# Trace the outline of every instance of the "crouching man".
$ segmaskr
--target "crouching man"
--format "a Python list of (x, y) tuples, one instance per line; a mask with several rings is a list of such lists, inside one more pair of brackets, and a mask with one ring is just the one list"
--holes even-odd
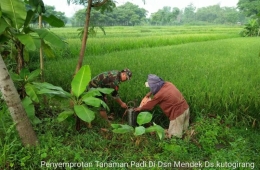
[(170, 120), (169, 127), (166, 131), (166, 134), (168, 138), (175, 136), (182, 139), (183, 131), (187, 130), (187, 129), (189, 125), (189, 116), (190, 118), (189, 106), (180, 91), (170, 82), (165, 81), (156, 75), (152, 74), (149, 74), (148, 77), (146, 84), (145, 82), (146, 87), (150, 87), (150, 92), (146, 94), (146, 97), (151, 97), (149, 96), (153, 95), (152, 99), (147, 101), (148, 102), (139, 107), (134, 109), (134, 110), (138, 112), (143, 111), (149, 111), (151, 110), (158, 104), (162, 110), (169, 119)]
[[(121, 99), (118, 92), (120, 83), (123, 82), (130, 80), (130, 79), (132, 76), (132, 72), (128, 69), (127, 68), (120, 71), (116, 70), (108, 71), (101, 73), (93, 78), (89, 83), (88, 86), (88, 90), (90, 90), (92, 88), (111, 88), (115, 90), (112, 93), (112, 95), (115, 101), (123, 108), (127, 108), (127, 104), (121, 100)], [(105, 109), (101, 107), (100, 112), (101, 117), (107, 120), (109, 119), (113, 119), (113, 117), (112, 115), (108, 116)], [(106, 95), (102, 93), (102, 95), (101, 99), (106, 103), (107, 103), (107, 97)]]

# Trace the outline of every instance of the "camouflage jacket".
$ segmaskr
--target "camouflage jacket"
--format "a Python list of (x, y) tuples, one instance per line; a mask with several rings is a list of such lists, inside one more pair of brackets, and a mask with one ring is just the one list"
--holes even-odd
[(98, 88), (96, 87), (105, 88), (112, 88), (115, 90), (112, 92), (112, 96), (115, 97), (119, 97), (118, 91), (119, 89), (119, 85), (121, 81), (120, 73), (122, 72), (115, 70), (113, 70), (111, 71), (104, 72), (94, 77), (89, 83), (88, 88)]

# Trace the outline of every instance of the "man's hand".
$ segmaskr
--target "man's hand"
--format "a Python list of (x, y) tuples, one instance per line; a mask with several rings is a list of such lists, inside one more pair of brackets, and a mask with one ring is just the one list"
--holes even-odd
[(126, 109), (128, 107), (126, 103), (122, 102), (121, 105), (121, 107)]
[(134, 108), (134, 111), (139, 112), (141, 111), (141, 107), (136, 107), (138, 108)]
[(149, 98), (150, 97), (152, 93), (150, 92), (148, 92), (145, 96)]
[(115, 100), (116, 100), (118, 104), (120, 104), (121, 107), (126, 109), (128, 107), (126, 103), (124, 102), (119, 98), (115, 98)]

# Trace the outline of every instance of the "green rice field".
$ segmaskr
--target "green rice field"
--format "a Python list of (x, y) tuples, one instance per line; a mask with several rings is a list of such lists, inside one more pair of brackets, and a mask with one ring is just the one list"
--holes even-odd
[[(259, 120), (259, 91), (260, 77), (257, 73), (260, 60), (259, 54), (260, 50), (258, 38), (245, 38), (239, 37), (239, 31), (243, 28), (237, 27), (145, 27), (122, 27), (110, 28), (105, 29), (107, 36), (98, 31), (97, 37), (90, 37), (87, 46), (84, 63), (90, 65), (93, 76), (107, 70), (129, 68), (133, 73), (133, 79), (126, 83), (122, 83), (120, 91), (121, 96), (124, 101), (140, 100), (147, 91), (143, 84), (150, 73), (156, 74), (166, 80), (173, 82), (182, 92), (187, 100), (194, 114), (202, 113), (207, 114), (217, 114), (228, 118), (237, 123), (242, 123), (245, 125), (252, 125), (252, 123)], [(68, 31), (67, 36), (64, 40), (68, 42), (68, 49), (71, 53), (67, 59), (60, 60), (62, 54), (57, 53), (57, 59), (49, 59), (46, 63), (46, 72), (47, 80), (68, 89), (70, 88), (70, 81), (76, 64), (81, 42), (76, 32), (67, 27)], [(56, 33), (61, 36), (65, 35), (66, 28)], [(57, 64), (62, 61), (64, 64)]]
[[(90, 65), (92, 77), (104, 71), (128, 68), (132, 71), (133, 75), (130, 81), (125, 82), (120, 85), (119, 94), (124, 102), (134, 101), (138, 104), (149, 90), (144, 86), (148, 73), (156, 74), (165, 80), (174, 83), (182, 93), (190, 106), (191, 114), (190, 126), (183, 139), (165, 139), (161, 140), (155, 135), (147, 133), (141, 136), (135, 136), (131, 134), (121, 134), (113, 133), (111, 128), (97, 115), (90, 128), (84, 126), (81, 131), (76, 131), (73, 123), (69, 121), (58, 122), (57, 117), (64, 105), (69, 105), (61, 100), (51, 99), (46, 106), (38, 109), (44, 113), (36, 115), (41, 119), (42, 123), (33, 126), (41, 144), (34, 148), (24, 148), (21, 143), (9, 116), (1, 111), (0, 133), (5, 135), (4, 140), (0, 139), (0, 169), (55, 169), (54, 164), (45, 165), (48, 163), (67, 163), (72, 166), (64, 166), (56, 169), (116, 169), (120, 170), (151, 169), (171, 169), (175, 170), (184, 169), (198, 170), (202, 169), (217, 170), (247, 170), (260, 168), (260, 137), (259, 133), (260, 123), (260, 76), (259, 72), (260, 60), (260, 37), (240, 37), (239, 33), (244, 26), (153, 26), (136, 27), (105, 27), (106, 35), (98, 28), (95, 36), (89, 35), (84, 61), (84, 65)], [(81, 45), (81, 39), (78, 34), (77, 28), (68, 28), (56, 29), (49, 29), (64, 39), (67, 44), (65, 49), (55, 49), (55, 58), (45, 57), (44, 69), (45, 81), (69, 91), (71, 82), (78, 58)], [(111, 110), (115, 115), (115, 120), (111, 123), (119, 123), (123, 122), (122, 115), (126, 111), (111, 99), (108, 104)], [(152, 112), (154, 122), (165, 128), (168, 126), (168, 121), (158, 106)], [(38, 54), (34, 53), (30, 66), (34, 69), (39, 67)], [(105, 127), (108, 131), (99, 130)]]

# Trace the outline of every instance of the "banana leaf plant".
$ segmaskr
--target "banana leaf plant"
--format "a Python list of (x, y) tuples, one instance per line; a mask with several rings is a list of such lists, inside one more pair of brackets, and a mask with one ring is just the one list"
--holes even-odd
[(164, 129), (160, 126), (154, 123), (152, 124), (154, 125), (147, 128), (146, 129), (143, 125), (147, 123), (151, 122), (152, 118), (152, 114), (148, 112), (140, 112), (137, 117), (137, 122), (139, 126), (135, 127), (135, 128), (129, 125), (123, 124), (111, 124), (112, 128), (114, 128), (113, 131), (115, 133), (122, 133), (120, 134), (127, 133), (133, 133), (135, 137), (136, 136), (139, 136), (145, 134), (145, 133), (156, 132), (159, 138), (162, 139), (164, 138), (165, 134)]
[(35, 70), (31, 72), (28, 69), (24, 68), (20, 71), (20, 74), (13, 73), (11, 72), (10, 74), (12, 79), (15, 83), (16, 85), (16, 89), (18, 89), (18, 92), (20, 96), (22, 99), (22, 104), (32, 124), (36, 124), (41, 123), (40, 119), (35, 115), (35, 110), (34, 103), (38, 103), (40, 102), (39, 97), (37, 93), (37, 89), (33, 83), (35, 83), (39, 77), (40, 75), (40, 69)]
[[(44, 52), (47, 56), (54, 56), (53, 47), (63, 48), (65, 46), (65, 42), (58, 36), (47, 29), (43, 28), (34, 28), (30, 27), (30, 23), (33, 18), (36, 17), (37, 13), (44, 11), (42, 0), (1, 0), (0, 3), (0, 49), (11, 41), (16, 50), (16, 53), (11, 53), (16, 60), (17, 64), (16, 72), (19, 73), (24, 66), (26, 61), (29, 61), (29, 51), (34, 51), (42, 47)], [(46, 16), (42, 17), (46, 22), (55, 27), (62, 27), (65, 25), (63, 21), (52, 15), (48, 17)], [(26, 11), (25, 2), (35, 8), (35, 10), (29, 9), (31, 10)]]
[(100, 99), (96, 97), (101, 96), (103, 95), (100, 93), (106, 94), (110, 94), (113, 90), (114, 89), (106, 88), (97, 88), (86, 91), (86, 88), (91, 79), (91, 71), (89, 65), (85, 65), (81, 67), (81, 68), (78, 72), (74, 77), (71, 83), (72, 94), (68, 92), (64, 91), (61, 87), (54, 86), (48, 83), (34, 83), (34, 84), (38, 89), (37, 93), (40, 94), (47, 94), (62, 97), (68, 99), (68, 104), (71, 100), (73, 104), (72, 107), (65, 108), (63, 112), (61, 112), (58, 116), (58, 121), (61, 122), (67, 119), (67, 118), (75, 116), (88, 123), (92, 123), (90, 122), (93, 121), (95, 117), (95, 112), (91, 109), (93, 108), (97, 108), (101, 106), (101, 105), (109, 111), (109, 107)]
[(255, 18), (257, 19), (253, 19), (249, 20), (247, 24), (246, 23), (243, 31), (243, 36), (249, 37), (250, 35), (250, 37), (255, 36), (259, 36), (259, 29), (260, 31), (259, 24), (259, 18)]

